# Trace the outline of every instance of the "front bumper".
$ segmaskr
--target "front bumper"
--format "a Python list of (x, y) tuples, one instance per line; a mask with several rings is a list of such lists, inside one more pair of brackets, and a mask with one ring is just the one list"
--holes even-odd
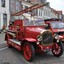
[(44, 52), (49, 51), (53, 48), (54, 44), (46, 46), (40, 45), (39, 43), (38, 47), (40, 51)]

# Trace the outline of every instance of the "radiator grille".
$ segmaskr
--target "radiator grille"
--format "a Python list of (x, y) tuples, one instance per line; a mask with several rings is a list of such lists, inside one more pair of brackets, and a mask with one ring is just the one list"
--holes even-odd
[(42, 44), (47, 45), (52, 44), (53, 43), (53, 39), (52, 32), (46, 31), (48, 32), (44, 32), (42, 35), (42, 42), (41, 40)]

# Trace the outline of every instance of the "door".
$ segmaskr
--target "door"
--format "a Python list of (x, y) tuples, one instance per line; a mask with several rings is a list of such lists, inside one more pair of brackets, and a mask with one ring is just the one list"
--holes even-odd
[(3, 27), (7, 27), (7, 14), (3, 14)]

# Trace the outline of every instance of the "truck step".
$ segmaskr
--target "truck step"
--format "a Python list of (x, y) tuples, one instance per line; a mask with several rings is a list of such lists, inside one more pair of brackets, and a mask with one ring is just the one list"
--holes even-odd
[(16, 39), (9, 39), (9, 41), (13, 42), (18, 45), (21, 45), (21, 41), (19, 41)]
[(9, 32), (7, 32), (8, 34), (14, 37), (16, 37), (15, 33)]

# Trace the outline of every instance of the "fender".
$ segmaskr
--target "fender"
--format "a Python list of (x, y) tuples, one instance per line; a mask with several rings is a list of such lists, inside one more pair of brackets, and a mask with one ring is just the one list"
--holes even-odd
[(29, 42), (36, 42), (36, 39), (32, 38), (26, 38), (22, 39), (25, 40)]

